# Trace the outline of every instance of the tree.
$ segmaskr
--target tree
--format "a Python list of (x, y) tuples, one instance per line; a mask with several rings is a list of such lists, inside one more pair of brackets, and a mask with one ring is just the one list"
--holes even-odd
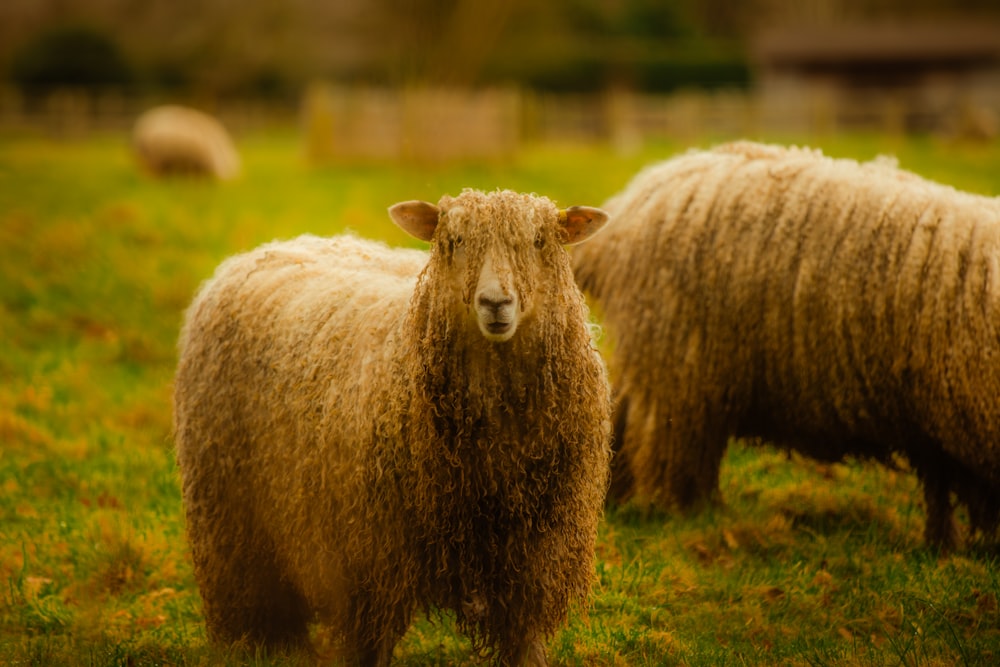
[(116, 43), (106, 34), (96, 29), (82, 25), (63, 25), (48, 29), (29, 42), (14, 55), (11, 68), (12, 79), (23, 88), (34, 91), (59, 87), (126, 87), (133, 82), (132, 70)]

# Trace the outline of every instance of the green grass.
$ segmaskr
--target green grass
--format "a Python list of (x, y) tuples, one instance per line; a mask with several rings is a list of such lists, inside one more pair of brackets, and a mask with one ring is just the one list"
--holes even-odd
[[(117, 136), (62, 143), (31, 136), (0, 136), (0, 665), (297, 665), (310, 661), (207, 645), (187, 550), (171, 437), (170, 388), (180, 316), (201, 280), (229, 253), (304, 232), (331, 234), (348, 229), (395, 244), (412, 243), (384, 214), (399, 199), (436, 199), (465, 187), (506, 187), (549, 195), (561, 204), (600, 204), (641, 166), (684, 147), (662, 144), (625, 157), (601, 147), (529, 148), (509, 164), (432, 167), (370, 165), (312, 168), (303, 162), (298, 137), (290, 133), (245, 137), (242, 146), (248, 173), (237, 183), (157, 182), (139, 176)], [(549, 645), (553, 662), (570, 665), (985, 665), (1000, 661), (1000, 565), (996, 543), (982, 543), (945, 557), (921, 545), (923, 510), (918, 486), (910, 473), (871, 466), (821, 464), (737, 443), (727, 455), (721, 480), (725, 507), (688, 517), (642, 518), (626, 509), (610, 512), (599, 533), (597, 580), (589, 613), (578, 612)], [(897, 154), (904, 168), (986, 195), (1000, 192), (1000, 147), (874, 137), (829, 137), (813, 141), (832, 154), (867, 159), (883, 151)], [(396, 651), (402, 665), (473, 664), (466, 644), (446, 620), (417, 622)]]

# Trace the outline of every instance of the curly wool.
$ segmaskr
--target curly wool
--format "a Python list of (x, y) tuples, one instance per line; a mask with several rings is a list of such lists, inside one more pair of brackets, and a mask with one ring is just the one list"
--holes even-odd
[[(211, 636), (228, 641), (245, 634), (270, 644), (300, 644), (314, 616), (334, 629), (343, 642), (345, 662), (383, 664), (416, 610), (451, 610), (477, 650), (505, 664), (524, 659), (526, 645), (538, 643), (564, 623), (571, 603), (585, 599), (592, 581), (594, 545), (608, 479), (611, 404), (604, 366), (591, 341), (586, 308), (558, 238), (557, 211), (549, 200), (505, 191), (487, 194), (469, 190), (440, 202), (442, 214), (430, 251), (397, 250), (352, 237), (303, 237), (226, 260), (192, 305), (183, 331), (175, 397), (178, 452), (193, 557)], [(473, 284), (486, 254), (506, 252), (526, 314), (514, 338), (500, 345), (484, 339), (468, 314)], [(458, 272), (454, 258), (459, 238), (467, 270)]]
[(132, 148), (140, 167), (151, 174), (160, 177), (178, 175), (206, 176), (228, 181), (238, 176), (241, 168), (240, 157), (230, 136), (223, 125), (215, 118), (201, 111), (177, 105), (165, 105), (148, 110), (137, 119), (132, 132)]
[(611, 368), (617, 402), (615, 433), (623, 454), (616, 462), (611, 494), (624, 499), (631, 495), (661, 506), (693, 507), (717, 495), (720, 461), (730, 436), (764, 437), (826, 461), (850, 455), (885, 460), (897, 453), (907, 456), (923, 483), (928, 513), (925, 535), (930, 542), (949, 547), (954, 541), (950, 492), (969, 508), (974, 529), (995, 530), (1000, 493), (1000, 200), (957, 191), (901, 170), (885, 158), (868, 163), (826, 158), (817, 151), (742, 142), (682, 155), (644, 170), (604, 207), (617, 221), (594, 242), (576, 249), (573, 260), (578, 282), (598, 303), (613, 341)]

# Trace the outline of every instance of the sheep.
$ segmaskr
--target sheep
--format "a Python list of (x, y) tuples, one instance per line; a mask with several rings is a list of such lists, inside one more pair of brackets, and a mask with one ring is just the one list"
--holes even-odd
[(345, 664), (386, 665), (417, 609), (435, 615), (451, 611), (476, 652), (503, 665), (545, 664), (544, 640), (564, 623), (570, 608), (586, 599), (594, 574), (595, 541), (610, 472), (611, 399), (606, 369), (595, 344), (585, 300), (574, 282), (565, 245), (582, 242), (603, 226), (608, 216), (598, 208), (574, 207), (560, 211), (546, 197), (467, 189), (438, 203), (401, 202), (388, 211), (398, 226), (431, 245), (431, 251), (394, 249), (349, 235), (327, 239), (309, 236), (266, 245), (223, 262), (186, 312), (175, 384), (175, 435), (190, 546), (210, 638), (223, 642), (244, 640), (276, 649), (307, 645), (307, 624), (316, 620), (330, 628)]
[(608, 498), (657, 509), (693, 509), (718, 500), (719, 465), (730, 437), (764, 439), (826, 462), (849, 456), (889, 463), (907, 459), (922, 483), (926, 508), (925, 542), (950, 550), (956, 542), (951, 493), (968, 508), (972, 531), (994, 532), (1000, 509), (1000, 199), (966, 193), (923, 179), (883, 157), (868, 163), (828, 158), (816, 150), (738, 142), (678, 156), (645, 169), (603, 207), (616, 222), (596, 242), (573, 250), (574, 273), (610, 336), (616, 453)]
[(140, 168), (155, 176), (164, 177), (178, 175), (205, 176), (223, 180), (231, 180), (239, 175), (241, 168), (240, 157), (229, 135), (223, 125), (210, 115), (194, 109), (176, 105), (164, 105), (149, 110), (140, 115), (133, 128), (132, 149)]

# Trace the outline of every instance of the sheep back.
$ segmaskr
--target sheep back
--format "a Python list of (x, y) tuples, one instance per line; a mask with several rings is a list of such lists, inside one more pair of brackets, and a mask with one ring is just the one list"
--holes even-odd
[(827, 461), (850, 455), (885, 460), (898, 452), (908, 457), (923, 480), (928, 498), (928, 538), (943, 544), (950, 542), (950, 490), (970, 505), (982, 504), (981, 527), (995, 525), (1000, 453), (1000, 200), (962, 192), (921, 178), (882, 158), (866, 164), (825, 157), (817, 151), (742, 142), (686, 154), (647, 168), (604, 206), (617, 221), (593, 243), (579, 248), (573, 256), (578, 283), (597, 300), (613, 342), (611, 366), (617, 404), (616, 431), (623, 454), (611, 492), (666, 506), (693, 507), (717, 495), (719, 465), (729, 437), (765, 438)]

